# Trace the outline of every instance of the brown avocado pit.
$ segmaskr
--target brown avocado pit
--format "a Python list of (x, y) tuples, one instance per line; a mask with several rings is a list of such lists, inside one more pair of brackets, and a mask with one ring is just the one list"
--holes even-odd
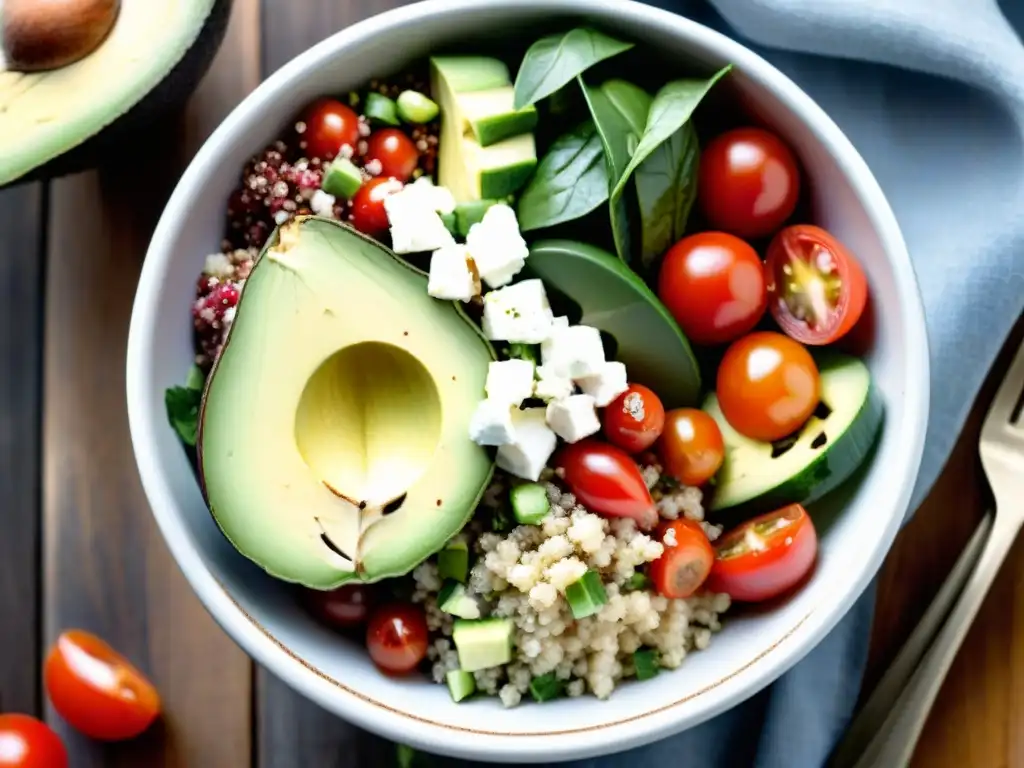
[(34, 72), (60, 68), (79, 60), (94, 51), (107, 36), (112, 28), (120, 10), (120, 0), (6, 0), (3, 9), (3, 50), (8, 69), (25, 72)]

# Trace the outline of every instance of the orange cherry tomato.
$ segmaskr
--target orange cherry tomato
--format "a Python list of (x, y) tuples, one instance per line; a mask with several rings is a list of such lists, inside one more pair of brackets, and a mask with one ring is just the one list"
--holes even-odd
[(47, 656), (44, 669), (44, 682), (50, 700), (57, 712), (75, 728), (91, 738), (107, 741), (116, 741), (133, 738), (147, 729), (160, 714), (161, 702), (157, 691), (147, 678), (120, 654), (95, 635), (81, 630), (68, 630), (60, 635)]
[(412, 671), (426, 657), (429, 635), (423, 608), (410, 603), (395, 603), (382, 606), (371, 615), (367, 630), (367, 646), (370, 657), (380, 670), (390, 675), (401, 675)]
[(670, 599), (683, 599), (691, 596), (702, 586), (709, 574), (714, 560), (714, 551), (700, 524), (687, 518), (667, 522), (660, 527), (660, 540), (665, 548), (663, 554), (649, 565), (649, 577), (658, 593)]
[(0, 768), (68, 768), (68, 757), (66, 749), (59, 736), (48, 725), (33, 717), (22, 714), (0, 714)]
[(780, 333), (765, 331), (750, 334), (733, 343), (727, 350), (718, 368), (716, 391), (721, 410), (729, 424), (738, 432), (753, 439), (770, 442), (790, 435), (806, 422), (818, 405), (820, 386), (818, 369), (809, 352), (797, 342)]
[(723, 438), (718, 425), (710, 415), (698, 409), (680, 408), (668, 412), (665, 417), (664, 431), (657, 445), (657, 452), (665, 472), (685, 486), (699, 486), (711, 479), (722, 465), (725, 451)]
[(664, 407), (656, 394), (646, 386), (632, 383), (627, 390), (604, 409), (602, 417), (604, 434), (611, 443), (630, 453), (638, 453), (647, 449), (657, 440), (664, 427), (665, 415)]

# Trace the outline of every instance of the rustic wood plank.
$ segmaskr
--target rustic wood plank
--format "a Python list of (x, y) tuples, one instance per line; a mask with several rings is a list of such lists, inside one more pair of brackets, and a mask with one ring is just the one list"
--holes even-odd
[(237, 2), (227, 38), (210, 73), (190, 103), (184, 124), (174, 119), (125, 145), (116, 165), (54, 182), (50, 215), (45, 350), (44, 491), (44, 637), (49, 642), (66, 627), (77, 626), (100, 633), (151, 675), (164, 696), (165, 717), (159, 726), (131, 743), (106, 746), (88, 743), (49, 710), (48, 718), (66, 738), (75, 768), (98, 766), (245, 766), (251, 762), (251, 662), (208, 616), (174, 564), (149, 512), (137, 476), (128, 432), (124, 394), (125, 343), (137, 276), (154, 225), (184, 162), (229, 109), (258, 82), (259, 17), (255, 3)]
[(43, 312), (43, 240), (44, 190), (41, 184), (28, 184), (0, 192), (0, 230), (3, 234), (3, 244), (0, 248), (0, 372), (0, 498), (0, 626), (18, 629), (0, 632), (0, 712), (13, 710), (37, 715), (40, 705), (38, 677), (39, 618), (39, 501), (42, 316)]

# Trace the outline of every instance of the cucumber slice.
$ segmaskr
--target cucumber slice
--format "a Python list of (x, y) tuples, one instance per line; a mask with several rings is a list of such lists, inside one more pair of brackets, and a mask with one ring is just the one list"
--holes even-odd
[(599, 574), (589, 569), (575, 582), (569, 585), (565, 591), (565, 596), (575, 619), (582, 619), (598, 613), (603, 605), (607, 604), (607, 594)]
[(481, 615), (479, 604), (467, 594), (465, 587), (457, 582), (449, 580), (442, 586), (437, 598), (438, 607), (444, 612), (462, 619), (479, 619)]
[(446, 681), (452, 697), (453, 701), (457, 703), (465, 699), (474, 693), (476, 689), (474, 676), (469, 672), (462, 670), (452, 670), (446, 673)]
[(710, 509), (717, 510), (742, 507), (744, 513), (755, 514), (776, 509), (791, 503), (808, 504), (822, 497), (850, 477), (871, 451), (884, 419), (884, 406), (866, 365), (859, 359), (831, 351), (815, 353), (821, 380), (821, 405), (796, 436), (774, 443), (752, 440), (737, 433), (727, 422), (713, 393), (706, 398), (703, 408), (719, 424), (725, 443), (725, 460), (716, 478)]
[(537, 525), (549, 514), (551, 506), (545, 489), (542, 485), (535, 483), (526, 483), (512, 488), (510, 492), (510, 501), (516, 521), (524, 525)]
[(439, 105), (421, 92), (406, 90), (399, 94), (397, 101), (398, 116), (406, 122), (414, 124), (423, 124), (428, 123), (436, 118), (439, 112)]
[(396, 102), (390, 98), (379, 93), (371, 92), (367, 96), (365, 106), (363, 111), (365, 116), (373, 122), (390, 126), (399, 126), (399, 121)]
[(473, 621), (460, 619), (455, 621), (452, 636), (458, 655), (461, 669), (467, 672), (471, 672), (507, 664), (511, 661), (514, 630), (514, 625), (511, 619), (499, 618), (492, 618)]
[(470, 201), (456, 205), (454, 213), (456, 220), (456, 227), (458, 236), (465, 238), (473, 224), (479, 223), (488, 209), (493, 205), (500, 201), (487, 198), (486, 200), (476, 200)]
[(359, 190), (363, 182), (362, 176), (358, 168), (348, 159), (340, 157), (332, 161), (323, 177), (322, 189), (327, 193), (339, 198), (350, 198)]
[(438, 559), (437, 564), (439, 577), (443, 580), (450, 579), (463, 584), (467, 581), (469, 562), (469, 554), (468, 547), (465, 541), (456, 541), (450, 543), (438, 553)]

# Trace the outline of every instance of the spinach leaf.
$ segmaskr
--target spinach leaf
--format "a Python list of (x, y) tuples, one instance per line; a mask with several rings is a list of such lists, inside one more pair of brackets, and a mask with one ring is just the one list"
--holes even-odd
[(195, 447), (198, 430), (198, 420), (205, 378), (203, 373), (196, 365), (190, 369), (185, 386), (177, 386), (168, 388), (165, 392), (165, 406), (169, 422), (186, 445)]
[(591, 28), (580, 27), (563, 34), (552, 35), (539, 39), (527, 50), (516, 77), (514, 88), (514, 109), (518, 110), (535, 103), (550, 95), (595, 64), (633, 47), (632, 43), (622, 42)]
[(657, 148), (636, 169), (634, 180), (639, 206), (642, 237), (641, 259), (644, 267), (650, 268), (656, 259), (683, 235), (691, 208), (696, 198), (699, 160), (699, 146), (697, 134), (692, 122), (686, 122), (683, 127)]
[(520, 229), (526, 231), (550, 226), (579, 218), (594, 210), (608, 199), (609, 187), (605, 159), (600, 137), (592, 120), (588, 120), (557, 139), (550, 147), (519, 199), (517, 212)]

